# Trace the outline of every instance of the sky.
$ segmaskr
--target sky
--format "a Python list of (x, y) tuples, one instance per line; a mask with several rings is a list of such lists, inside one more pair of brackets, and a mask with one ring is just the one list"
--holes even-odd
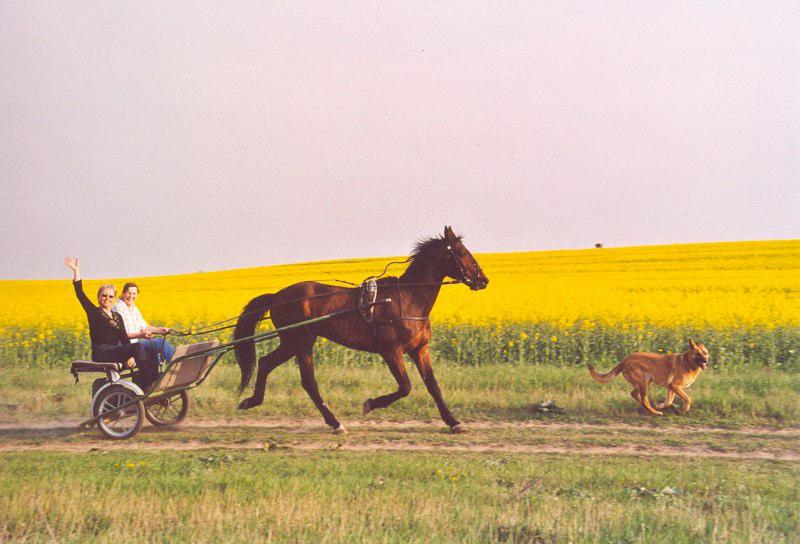
[(84, 277), (135, 277), (342, 258), (407, 254), (418, 239), (439, 234), (451, 224), (474, 253), (691, 242), (800, 238), (800, 4), (793, 2), (658, 2), (654, 1), (540, 2), (61, 2), (4, 0), (0, 5), (0, 279), (69, 278), (63, 257), (80, 256)]

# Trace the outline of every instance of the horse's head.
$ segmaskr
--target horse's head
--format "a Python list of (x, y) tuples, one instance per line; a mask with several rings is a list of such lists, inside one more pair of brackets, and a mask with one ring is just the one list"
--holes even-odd
[(465, 284), (473, 290), (478, 290), (486, 288), (489, 281), (479, 265), (471, 253), (464, 245), (462, 241), (462, 237), (455, 234), (450, 226), (446, 226), (444, 230), (443, 245), (447, 254), (447, 259), (445, 271), (446, 275)]

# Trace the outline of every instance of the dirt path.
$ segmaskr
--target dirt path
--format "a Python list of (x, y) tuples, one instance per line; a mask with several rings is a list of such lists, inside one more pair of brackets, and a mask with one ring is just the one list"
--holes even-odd
[[(81, 431), (77, 429), (78, 420), (64, 420), (27, 424), (0, 424), (0, 452), (51, 451), (75, 452), (110, 451), (189, 451), (201, 449), (315, 451), (394, 451), (452, 453), (461, 452), (500, 454), (577, 454), (589, 456), (630, 455), (646, 457), (695, 457), (752, 460), (771, 460), (800, 462), (800, 429), (726, 429), (703, 427), (611, 425), (574, 423), (485, 421), (468, 423), (469, 433), (451, 436), (438, 421), (407, 420), (403, 421), (354, 421), (349, 423), (350, 434), (333, 436), (325, 425), (315, 419), (218, 419), (214, 420), (192, 420), (174, 429), (145, 427), (140, 435), (128, 441), (117, 442), (101, 439), (96, 429)], [(597, 438), (612, 435), (614, 440)]]
[[(630, 432), (650, 432), (671, 434), (702, 433), (727, 434), (747, 436), (758, 435), (800, 436), (800, 428), (741, 428), (729, 429), (718, 427), (688, 426), (674, 425), (669, 426), (647, 425), (572, 423), (541, 421), (498, 421), (470, 421), (463, 424), (470, 430), (518, 429), (559, 429), (600, 431), (605, 430), (614, 430)], [(328, 428), (317, 418), (293, 418), (271, 419), (220, 418), (222, 419), (188, 419), (181, 424), (182, 428), (199, 428), (230, 427), (274, 429), (293, 429), (299, 432), (317, 432)], [(440, 430), (444, 425), (438, 420), (406, 420), (398, 421), (363, 420), (346, 422), (347, 429), (405, 429), (428, 428)], [(5, 431), (23, 431), (27, 429), (45, 431), (78, 427), (82, 419), (70, 419), (54, 420), (26, 423), (0, 423), (0, 439)]]
[(207, 449), (224, 450), (248, 450), (343, 451), (366, 452), (390, 451), (429, 452), (445, 453), (457, 452), (508, 454), (578, 454), (588, 456), (629, 455), (647, 457), (666, 457), (717, 458), (747, 460), (767, 460), (800, 462), (800, 452), (771, 453), (766, 451), (744, 452), (725, 452), (704, 448), (662, 448), (655, 450), (629, 445), (616, 447), (539, 445), (531, 446), (520, 445), (420, 444), (407, 442), (341, 443), (332, 444), (323, 442), (274, 445), (258, 441), (254, 442), (215, 444), (197, 441), (181, 442), (150, 442), (133, 446), (129, 443), (104, 441), (88, 441), (79, 443), (17, 444), (0, 445), (0, 452), (49, 451), (68, 452), (129, 451), (190, 451)]

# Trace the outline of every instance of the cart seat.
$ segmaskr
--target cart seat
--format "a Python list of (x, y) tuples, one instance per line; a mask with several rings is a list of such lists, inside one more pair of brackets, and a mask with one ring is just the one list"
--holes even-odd
[(211, 341), (177, 347), (172, 359), (167, 368), (150, 390), (150, 394), (171, 389), (186, 387), (199, 380), (207, 371), (215, 353), (205, 353), (210, 349), (217, 347), (219, 343), (218, 339)]
[(85, 372), (101, 372), (105, 373), (111, 371), (120, 372), (123, 368), (122, 363), (116, 362), (99, 362), (83, 360), (76, 360), (72, 362), (70, 372), (74, 374)]

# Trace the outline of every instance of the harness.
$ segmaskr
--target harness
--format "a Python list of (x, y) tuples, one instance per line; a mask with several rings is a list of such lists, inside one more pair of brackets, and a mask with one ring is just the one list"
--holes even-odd
[(378, 287), (376, 279), (369, 279), (361, 284), (359, 288), (358, 299), (358, 309), (362, 318), (369, 323), (373, 322), (374, 310), (374, 304), (377, 298)]
[[(375, 322), (374, 315), (374, 307), (381, 302), (391, 303), (393, 298), (388, 298), (378, 301), (378, 280), (384, 278), (390, 266), (394, 264), (402, 264), (410, 261), (411, 257), (403, 261), (396, 261), (388, 263), (380, 275), (367, 277), (359, 286), (347, 281), (334, 279), (333, 281), (354, 286), (359, 289), (354, 310), (358, 312), (361, 317), (375, 329), (377, 325), (390, 325), (400, 321), (429, 321), (429, 316), (404, 316), (402, 304), (398, 297), (397, 304), (399, 317)], [(429, 287), (462, 283), (469, 285), (473, 282), (466, 276), (466, 271), (452, 251), (452, 246), (446, 245), (448, 258), (452, 258), (462, 280), (455, 280), (436, 282), (420, 282), (399, 284), (399, 277), (393, 277), (395, 285), (381, 285), (381, 289), (396, 289), (414, 287)], [(171, 330), (170, 334), (177, 336), (194, 336), (234, 328), (237, 324), (227, 324), (241, 318), (241, 315), (207, 325), (199, 330), (195, 329), (189, 331)], [(326, 297), (346, 289), (347, 288), (339, 288), (334, 291), (283, 301), (282, 305), (303, 300)], [(257, 320), (261, 321), (268, 318), (264, 315)], [(377, 339), (377, 329), (375, 333)]]
[[(374, 320), (374, 308), (376, 304), (378, 289), (377, 279), (371, 278), (362, 283), (359, 287), (359, 291), (357, 299), (358, 303), (357, 308), (363, 319), (374, 326), (376, 325), (393, 324), (399, 321), (428, 321), (430, 316), (407, 316), (403, 315), (403, 310), (402, 301), (397, 300), (397, 306), (399, 317), (392, 319), (387, 319), (380, 321)], [(449, 282), (425, 282), (405, 284), (400, 285), (398, 277), (393, 277), (396, 285), (382, 285), (381, 288), (386, 289), (397, 289), (418, 286), (437, 286), (446, 284), (459, 283), (455, 281)], [(392, 302), (393, 298), (386, 298), (379, 302)]]

